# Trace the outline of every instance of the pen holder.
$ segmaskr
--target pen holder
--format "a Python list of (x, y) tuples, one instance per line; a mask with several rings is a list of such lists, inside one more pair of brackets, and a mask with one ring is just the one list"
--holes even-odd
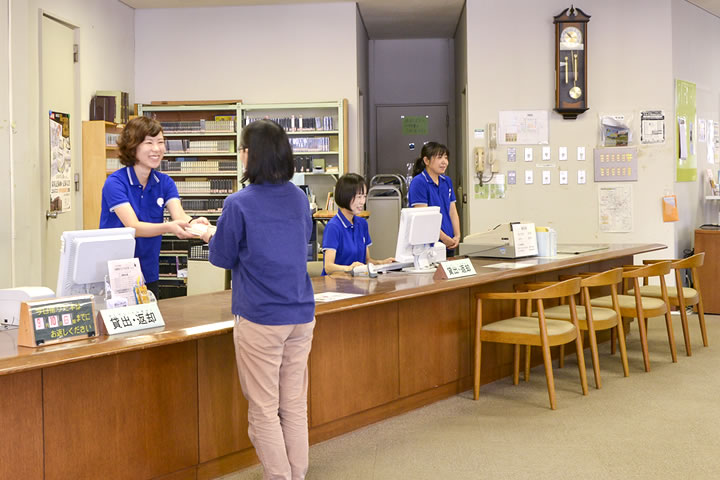
[(538, 256), (545, 257), (553, 257), (557, 255), (557, 235), (555, 231), (551, 229), (547, 231), (536, 232), (538, 249)]

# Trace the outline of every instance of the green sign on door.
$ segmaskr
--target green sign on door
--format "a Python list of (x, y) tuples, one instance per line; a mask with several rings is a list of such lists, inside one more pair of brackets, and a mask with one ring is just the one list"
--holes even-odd
[(402, 116), (402, 133), (405, 135), (428, 135), (428, 116)]

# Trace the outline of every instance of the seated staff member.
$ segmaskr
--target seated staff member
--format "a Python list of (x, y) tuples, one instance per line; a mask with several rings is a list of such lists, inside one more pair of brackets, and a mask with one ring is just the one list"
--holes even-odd
[[(159, 299), (159, 257), (161, 246), (162, 234), (171, 233), (182, 239), (197, 238), (184, 230), (192, 223), (208, 224), (208, 220), (203, 217), (193, 220), (185, 212), (181, 204), (175, 182), (167, 175), (157, 171), (165, 152), (165, 145), (161, 124), (157, 121), (143, 116), (130, 120), (123, 130), (117, 141), (120, 162), (125, 166), (112, 174), (107, 178), (102, 190), (102, 207), (99, 228), (131, 227), (135, 229), (136, 242), (135, 255), (139, 260), (141, 268), (147, 286)], [(164, 222), (163, 214), (166, 207), (173, 221)]]
[(353, 268), (367, 263), (380, 264), (391, 263), (394, 259), (377, 260), (370, 258), (369, 247), (371, 243), (367, 220), (358, 216), (362, 213), (367, 197), (367, 188), (364, 178), (358, 174), (350, 173), (339, 178), (335, 187), (334, 199), (339, 208), (338, 214), (330, 220), (324, 230), (322, 243), (324, 264), (322, 275), (331, 274), (335, 272), (350, 272)]
[(453, 257), (455, 248), (460, 244), (460, 223), (456, 205), (456, 199), (451, 179), (444, 174), (449, 163), (449, 151), (446, 146), (435, 142), (428, 142), (422, 148), (421, 157), (416, 160), (413, 171), (413, 178), (409, 187), (409, 206), (416, 207), (439, 206), (442, 216), (440, 239), (447, 248), (447, 257)]

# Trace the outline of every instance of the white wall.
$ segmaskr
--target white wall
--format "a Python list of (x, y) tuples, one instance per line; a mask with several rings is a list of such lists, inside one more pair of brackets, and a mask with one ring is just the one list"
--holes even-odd
[[(9, 269), (11, 261), (10, 247), (11, 231), (11, 203), (10, 186), (8, 180), (10, 173), (10, 132), (11, 128), (10, 121), (10, 103), (8, 71), (7, 67), (0, 71), (0, 179), (5, 179), (0, 181), (0, 210), (3, 214), (4, 221), (0, 223), (0, 266), (0, 287), (9, 285)], [(0, 65), (9, 65), (9, 25), (8, 8), (9, 0), (0, 0)]]
[[(80, 128), (80, 119), (88, 119), (89, 100), (96, 89), (119, 89), (132, 92), (134, 74), (132, 61), (134, 40), (133, 9), (116, 0), (10, 0), (12, 8), (11, 66), (13, 109), (10, 116), (15, 123), (12, 161), (15, 168), (14, 184), (16, 189), (15, 238), (16, 285), (39, 285), (41, 281), (42, 242), (41, 237), (45, 208), (41, 203), (40, 190), (48, 187), (40, 181), (41, 163), (48, 160), (40, 158), (40, 135), (48, 133), (39, 131), (40, 113), (39, 108), (39, 9), (79, 27), (80, 64), (79, 95), (77, 101), (79, 118), (72, 122), (72, 128)], [(0, 287), (12, 286), (9, 262), (0, 262)], [(11, 233), (0, 229), (0, 246), (10, 249)], [(81, 228), (81, 203), (75, 200), (72, 213), (77, 222), (77, 228)], [(77, 166), (81, 165), (81, 145), (73, 145), (73, 161)], [(0, 177), (0, 191), (9, 192), (11, 180), (7, 175)], [(10, 204), (3, 201), (0, 205), (0, 217), (10, 219)], [(0, 164), (3, 172), (9, 170), (8, 158), (0, 155)]]
[[(450, 118), (454, 119), (455, 102), (454, 97), (454, 39), (431, 38), (425, 39), (371, 40), (369, 57), (370, 65), (370, 106), (371, 112), (370, 127), (370, 157), (371, 171), (375, 173), (376, 157), (376, 105), (428, 104), (447, 104)], [(448, 132), (448, 147), (454, 152), (454, 121)]]
[[(633, 116), (635, 139), (639, 137), (639, 112), (644, 109), (662, 109), (671, 117), (674, 105), (672, 50), (672, 29), (670, 0), (586, 0), (581, 7), (591, 18), (588, 29), (588, 96), (590, 109), (575, 120), (565, 120), (554, 112), (554, 32), (553, 17), (569, 6), (565, 0), (499, 2), (488, 0), (467, 0), (467, 6), (467, 58), (469, 96), (468, 155), (474, 146), (482, 146), (484, 142), (473, 138), (472, 132), (498, 120), (500, 110), (550, 110), (550, 145), (552, 149), (552, 186), (540, 185), (540, 146), (535, 146), (533, 164), (522, 162), (523, 148), (518, 149), (518, 163), (508, 163), (506, 146), (498, 146), (498, 157), (502, 174), (512, 169), (517, 171), (518, 184), (509, 186), (506, 198), (497, 200), (469, 200), (469, 233), (481, 232), (502, 222), (525, 220), (554, 227), (558, 232), (559, 241), (564, 243), (593, 242), (658, 242), (670, 247), (661, 256), (675, 255), (674, 224), (661, 222), (661, 195), (674, 189), (673, 139), (671, 135), (664, 146), (639, 146), (639, 181), (632, 183), (634, 202), (634, 229), (632, 233), (604, 233), (599, 231), (597, 197), (598, 187), (607, 183), (593, 183), (592, 152), (598, 141), (598, 118), (600, 114), (625, 113)], [(558, 185), (558, 149), (567, 145), (570, 160), (561, 164), (569, 171), (570, 185)], [(586, 146), (588, 160), (582, 163), (575, 160), (576, 146)], [(588, 172), (588, 184), (577, 186), (576, 173), (581, 167)], [(524, 185), (524, 171), (527, 167), (534, 169), (535, 181), (534, 185)], [(666, 127), (672, 133), (672, 122), (668, 119)]]
[(135, 86), (136, 102), (147, 103), (156, 100), (210, 100), (241, 99), (245, 103), (286, 103), (327, 101), (347, 98), (349, 102), (349, 161), (351, 170), (358, 168), (356, 114), (358, 94), (356, 16), (356, 8), (354, 3), (325, 3), (317, 4), (136, 10)]
[[(720, 97), (720, 64), (717, 60), (720, 56), (720, 19), (683, 0), (672, 0), (673, 78), (696, 83), (697, 118), (717, 122), (720, 118), (718, 112)], [(677, 182), (676, 192), (681, 210), (680, 219), (676, 226), (676, 242), (679, 251), (694, 247), (694, 229), (704, 223), (718, 223), (719, 201), (705, 201), (704, 196), (710, 193), (707, 184), (706, 170), (710, 167), (717, 180), (717, 165), (707, 163), (707, 143), (696, 142), (696, 158), (698, 169), (698, 178), (696, 182)]]

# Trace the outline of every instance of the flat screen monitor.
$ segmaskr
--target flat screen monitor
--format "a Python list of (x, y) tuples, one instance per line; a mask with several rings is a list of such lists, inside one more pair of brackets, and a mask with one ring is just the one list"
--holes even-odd
[(133, 258), (135, 247), (135, 228), (111, 228), (103, 229), (72, 231), (65, 231), (61, 237), (61, 252), (56, 293), (57, 297), (82, 294), (90, 294), (99, 295), (104, 292), (105, 285), (105, 278), (108, 273), (108, 260), (115, 260)]
[(439, 239), (442, 217), (439, 207), (419, 207), (417, 208), (402, 208), (401, 213), (395, 258), (397, 262), (413, 262), (416, 269), (428, 269), (436, 261), (434, 248)]

